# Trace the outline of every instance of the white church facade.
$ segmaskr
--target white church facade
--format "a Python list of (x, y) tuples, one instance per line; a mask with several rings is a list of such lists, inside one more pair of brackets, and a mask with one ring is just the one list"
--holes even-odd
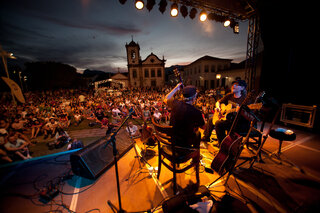
[(145, 58), (147, 59), (141, 60), (140, 51), (140, 45), (132, 40), (128, 45), (126, 42), (127, 60), (128, 71), (129, 85), (132, 87), (157, 87), (157, 88), (165, 86), (165, 59), (159, 59), (156, 55), (152, 53)]

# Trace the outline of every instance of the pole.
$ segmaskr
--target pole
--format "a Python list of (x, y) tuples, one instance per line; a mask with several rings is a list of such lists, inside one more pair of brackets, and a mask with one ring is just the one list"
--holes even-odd
[[(6, 56), (4, 56), (5, 52), (7, 54), (3, 49), (1, 52), (1, 53), (3, 64), (7, 75), (8, 79), (10, 79), (9, 74), (7, 67), (7, 65), (6, 61), (4, 57)], [(12, 102), (15, 107), (16, 105), (16, 103), (14, 95), (12, 90), (10, 87), (12, 98)]]
[(115, 137), (119, 131), (122, 127), (127, 121), (131, 116), (134, 111), (132, 108), (131, 108), (128, 115), (123, 121), (116, 131), (111, 134), (111, 138), (107, 141), (106, 146), (111, 142), (113, 146), (113, 152), (115, 168), (116, 175), (117, 189), (118, 198), (119, 206), (119, 210), (117, 210), (115, 206), (114, 206), (109, 199), (108, 202), (107, 202), (110, 207), (120, 213), (124, 213), (126, 211), (122, 209), (121, 200), (120, 188), (119, 177), (118, 169), (117, 156), (116, 141)]

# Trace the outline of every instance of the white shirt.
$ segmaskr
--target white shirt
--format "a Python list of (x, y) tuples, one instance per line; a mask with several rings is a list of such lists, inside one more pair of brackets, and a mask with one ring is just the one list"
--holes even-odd
[(126, 127), (127, 132), (131, 135), (135, 135), (137, 133), (138, 129), (139, 128), (135, 125), (131, 126), (133, 127), (128, 127), (130, 126)]
[(161, 113), (160, 112), (155, 112), (153, 115), (156, 119), (160, 119), (161, 115)]

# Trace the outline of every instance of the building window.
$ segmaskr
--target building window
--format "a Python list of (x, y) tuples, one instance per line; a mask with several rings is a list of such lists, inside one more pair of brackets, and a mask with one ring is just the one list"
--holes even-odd
[[(154, 87), (156, 87), (156, 81), (154, 80), (151, 81), (151, 86)], [(151, 70), (151, 72), (152, 72), (152, 71)]]
[(131, 53), (131, 58), (134, 59), (136, 58), (136, 54), (134, 50), (132, 50)]
[(137, 78), (137, 72), (135, 68), (134, 70), (133, 68), (132, 73), (133, 78)]
[(149, 76), (149, 70), (147, 69), (145, 69), (145, 78), (148, 78)]
[(208, 72), (209, 72), (209, 65), (205, 65), (204, 69), (206, 69), (203, 71)]
[(198, 69), (198, 73), (201, 73), (201, 66), (199, 66)]
[(157, 69), (157, 77), (161, 77), (162, 75), (161, 69)]
[(225, 87), (226, 82), (226, 78), (224, 78), (226, 77), (222, 78), (222, 85), (220, 86)]
[(153, 69), (151, 69), (151, 77), (155, 77), (155, 70)]
[(215, 65), (211, 65), (211, 72), (215, 72)]
[(210, 87), (212, 89), (216, 88), (215, 87), (215, 80), (211, 80)]

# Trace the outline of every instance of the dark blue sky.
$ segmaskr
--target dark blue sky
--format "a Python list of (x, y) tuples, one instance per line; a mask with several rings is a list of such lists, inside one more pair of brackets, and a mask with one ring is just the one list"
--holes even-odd
[(36, 61), (57, 61), (69, 64), (77, 68), (79, 72), (87, 68), (108, 71), (117, 71), (118, 67), (122, 70), (127, 70), (125, 44), (131, 42), (131, 37), (140, 44), (140, 53), (143, 60), (152, 52), (160, 58), (164, 56), (167, 61), (166, 67), (177, 64), (187, 64), (205, 55), (223, 58), (233, 59), (233, 62), (239, 62), (245, 59), (248, 22), (240, 22), (240, 34), (234, 34), (230, 27), (226, 28), (220, 23), (208, 20), (203, 23), (199, 21), (198, 16), (192, 20), (188, 17), (184, 18), (180, 15), (176, 18), (171, 18), (169, 12), (170, 2), (168, 2), (167, 10), (162, 15), (158, 9), (158, 0), (156, 0), (156, 4), (150, 13), (145, 7), (141, 12), (134, 8), (134, 1), (129, 0), (122, 6), (118, 0), (12, 0), (0, 2), (0, 43), (6, 51), (14, 53), (15, 56), (27, 58)]

